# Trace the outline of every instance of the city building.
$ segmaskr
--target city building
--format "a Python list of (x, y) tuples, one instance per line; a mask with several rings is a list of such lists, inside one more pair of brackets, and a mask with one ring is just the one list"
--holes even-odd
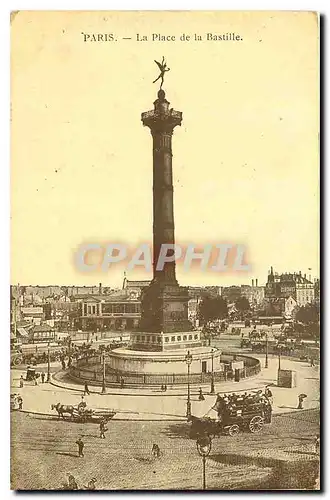
[(253, 278), (251, 284), (252, 285), (241, 285), (241, 296), (246, 298), (249, 302), (251, 307), (258, 307), (263, 303), (265, 295), (265, 287), (263, 286), (258, 286), (258, 279), (254, 280)]
[(81, 301), (81, 326), (83, 331), (122, 330), (132, 330), (137, 329), (141, 315), (141, 300), (137, 299), (135, 293), (133, 296), (125, 291), (120, 294), (114, 294), (107, 296), (85, 296)]
[(314, 285), (311, 280), (306, 278), (306, 274), (302, 275), (301, 271), (298, 273), (284, 273), (282, 274), (274, 273), (272, 266), (271, 268), (265, 290), (265, 298), (267, 299), (272, 297), (283, 298), (293, 297), (299, 306), (305, 305), (314, 301)]
[(131, 280), (127, 280), (126, 276), (124, 276), (123, 285), (123, 290), (125, 290), (128, 294), (132, 296), (134, 293), (136, 296), (136, 298), (140, 298), (143, 291), (145, 289), (150, 285), (151, 281), (152, 280), (137, 280), (135, 281)]
[(56, 335), (54, 327), (51, 326), (47, 324), (42, 324), (38, 325), (35, 325), (29, 332), (29, 341), (30, 343), (47, 342), (54, 342), (56, 339)]
[(234, 285), (233, 286), (223, 287), (222, 290), (221, 294), (224, 299), (229, 303), (235, 303), (242, 295), (242, 290), (240, 286)]
[(271, 323), (280, 323), (286, 320), (290, 320), (294, 319), (297, 310), (299, 306), (294, 298), (290, 296), (291, 297), (286, 298), (276, 297), (268, 297), (264, 302), (264, 309), (260, 313), (258, 317), (260, 322)]
[(43, 307), (31, 306), (29, 307), (21, 307), (20, 309), (20, 313), (21, 319), (30, 323), (32, 323), (36, 325), (40, 325), (42, 320), (44, 319), (44, 312)]
[(314, 301), (317, 306), (321, 305), (320, 304), (320, 281), (319, 279), (315, 279), (314, 284)]

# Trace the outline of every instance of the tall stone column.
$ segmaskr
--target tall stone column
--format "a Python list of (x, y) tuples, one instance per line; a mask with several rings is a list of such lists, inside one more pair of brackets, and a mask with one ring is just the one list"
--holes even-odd
[[(172, 161), (172, 136), (174, 128), (178, 125), (181, 125), (182, 117), (182, 113), (169, 108), (169, 103), (165, 97), (165, 92), (161, 89), (158, 93), (158, 98), (154, 103), (154, 110), (142, 114), (142, 123), (150, 128), (153, 139), (153, 276), (155, 281), (171, 284), (177, 284), (175, 269), (175, 262), (165, 263), (163, 270), (156, 270), (160, 249), (162, 244), (174, 244), (175, 240), (174, 233), (173, 190)], [(168, 250), (168, 255), (172, 252)]]
[[(188, 331), (192, 328), (188, 318), (188, 292), (183, 288), (179, 287), (176, 277), (175, 261), (166, 263), (161, 270), (156, 268), (162, 244), (175, 244), (174, 231), (173, 187), (172, 166), (172, 137), (174, 128), (182, 123), (182, 113), (169, 108), (170, 103), (166, 100), (164, 91), (160, 88), (153, 110), (142, 113), (142, 124), (150, 128), (153, 141), (153, 279), (149, 287), (144, 290), (142, 300), (140, 330), (148, 332), (163, 333)], [(170, 255), (170, 250), (166, 255)]]

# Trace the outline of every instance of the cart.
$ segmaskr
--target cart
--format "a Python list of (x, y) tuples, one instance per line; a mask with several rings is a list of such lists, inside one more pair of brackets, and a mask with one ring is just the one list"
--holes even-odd
[(264, 394), (255, 393), (238, 396), (231, 396), (228, 398), (218, 396), (216, 403), (203, 418), (192, 416), (190, 418), (191, 424), (190, 437), (194, 439), (204, 435), (213, 436), (225, 435), (234, 436), (241, 432), (247, 431), (255, 434), (261, 432), (265, 424), (271, 424), (272, 409), (270, 401)]
[(76, 410), (72, 414), (71, 420), (75, 422), (86, 423), (100, 423), (101, 420), (111, 420), (115, 416), (116, 412), (112, 410), (97, 410), (85, 408), (85, 409)]
[(35, 369), (35, 368), (28, 366), (27, 368), (26, 377), (26, 381), (33, 381), (40, 376), (40, 373), (37, 373)]

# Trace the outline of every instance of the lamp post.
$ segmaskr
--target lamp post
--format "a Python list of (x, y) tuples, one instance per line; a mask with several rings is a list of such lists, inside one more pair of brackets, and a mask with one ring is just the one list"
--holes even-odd
[(202, 455), (203, 473), (203, 490), (206, 490), (206, 456), (208, 456), (211, 450), (212, 444), (211, 438), (209, 436), (205, 435), (198, 438), (196, 443), (198, 452), (201, 457)]
[(102, 350), (102, 361), (103, 369), (102, 386), (102, 394), (105, 394), (106, 392), (105, 375), (105, 352), (106, 351)]
[(278, 369), (280, 372), (281, 368), (281, 348), (279, 345), (278, 358)]
[(187, 418), (191, 417), (191, 409), (190, 390), (190, 366), (192, 362), (192, 356), (188, 350), (186, 357), (185, 355), (185, 359), (187, 366), (187, 376), (188, 374), (187, 383), (187, 407), (186, 416)]
[(268, 368), (268, 332), (266, 332), (266, 349), (265, 364), (265, 368)]
[(48, 356), (47, 373), (47, 382), (50, 382), (50, 343), (48, 343), (48, 349), (47, 347)]
[(215, 393), (214, 380), (214, 350), (212, 347), (211, 356), (211, 367), (212, 371), (211, 376), (211, 383), (210, 394), (214, 394)]

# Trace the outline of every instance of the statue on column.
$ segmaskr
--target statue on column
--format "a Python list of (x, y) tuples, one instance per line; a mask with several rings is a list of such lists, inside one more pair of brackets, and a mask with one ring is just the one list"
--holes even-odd
[(160, 88), (161, 90), (164, 82), (164, 78), (165, 72), (167, 72), (171, 69), (167, 67), (164, 56), (163, 55), (162, 61), (161, 63), (155, 60), (155, 62), (158, 66), (160, 70), (160, 74), (159, 75), (153, 82), (154, 83), (161, 79), (161, 83)]

